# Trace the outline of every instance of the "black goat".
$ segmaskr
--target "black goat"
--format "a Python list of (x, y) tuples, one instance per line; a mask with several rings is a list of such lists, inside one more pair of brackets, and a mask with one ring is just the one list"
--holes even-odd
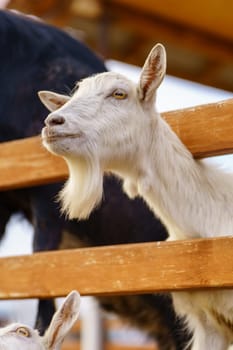
[[(0, 87), (1, 91), (0, 112), (0, 141), (7, 141), (35, 135), (40, 133), (47, 111), (41, 104), (37, 95), (38, 90), (51, 90), (61, 93), (69, 93), (76, 81), (94, 73), (107, 70), (102, 61), (85, 46), (62, 31), (38, 21), (6, 11), (0, 11)], [(67, 235), (74, 248), (83, 245), (104, 245), (126, 243), (144, 242), (156, 240), (163, 240), (167, 237), (167, 233), (161, 224), (140, 200), (131, 201), (123, 194), (117, 181), (111, 178), (107, 178), (104, 185), (105, 191), (105, 200), (99, 209), (94, 212), (88, 220), (79, 222), (66, 220), (60, 214), (58, 205), (53, 201), (61, 187), (62, 183), (10, 191), (0, 192), (0, 236), (4, 233), (6, 225), (11, 215), (17, 211), (21, 211), (34, 227), (33, 251), (55, 250), (62, 246)], [(181, 349), (188, 336), (182, 329), (182, 322), (176, 318), (169, 295), (138, 295), (123, 297), (100, 298), (100, 302), (106, 309), (114, 311), (158, 340), (161, 349)], [(50, 300), (44, 300), (39, 302), (38, 322), (42, 330), (46, 328), (54, 311), (54, 306)]]

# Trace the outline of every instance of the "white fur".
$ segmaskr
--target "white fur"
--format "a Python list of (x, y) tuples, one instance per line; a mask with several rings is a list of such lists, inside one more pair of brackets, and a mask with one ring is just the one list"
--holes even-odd
[(70, 330), (74, 323), (77, 319), (79, 311), (80, 297), (76, 291), (72, 291), (67, 297), (64, 302), (58, 310), (53, 317), (49, 327), (44, 336), (40, 336), (37, 330), (35, 330), (23, 324), (18, 323), (14, 323), (0, 329), (0, 350), (59, 350), (66, 335)]
[[(71, 217), (83, 218), (95, 207), (102, 195), (102, 182), (100, 178), (105, 172), (110, 171), (124, 180), (124, 188), (131, 198), (137, 194), (142, 197), (166, 226), (171, 239), (180, 239), (200, 237), (213, 237), (233, 234), (233, 176), (193, 159), (192, 155), (154, 108), (155, 93), (165, 75), (166, 63), (166, 56), (164, 47), (159, 44), (153, 48), (144, 65), (138, 86), (123, 76), (115, 73), (104, 73), (83, 80), (74, 94), (60, 109), (52, 108), (53, 112), (47, 117), (42, 134), (44, 145), (51, 151), (65, 158), (69, 166), (71, 177), (62, 194), (63, 206)], [(225, 350), (233, 340), (233, 294), (231, 290), (219, 290), (219, 291), (197, 292), (199, 291), (173, 293), (175, 308), (180, 315), (186, 316), (188, 326), (194, 333), (192, 350)], [(77, 175), (80, 159), (95, 162), (89, 167), (86, 177), (83, 170), (79, 184), (80, 175)], [(43, 92), (41, 98), (46, 105), (50, 99), (54, 99), (53, 93)], [(53, 125), (59, 115), (64, 118), (64, 123)], [(48, 136), (53, 133), (57, 136), (56, 142)], [(80, 185), (85, 189), (80, 196)], [(86, 202), (82, 199), (87, 190)], [(89, 184), (92, 190), (88, 192)]]

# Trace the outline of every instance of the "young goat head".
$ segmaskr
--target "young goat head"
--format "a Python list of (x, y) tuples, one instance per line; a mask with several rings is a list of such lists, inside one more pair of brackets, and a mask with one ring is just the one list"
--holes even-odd
[(66, 298), (63, 303), (58, 310), (54, 315), (49, 327), (42, 338), (38, 333), (38, 331), (22, 324), (16, 323), (11, 324), (5, 327), (0, 329), (0, 350), (59, 350), (64, 339), (67, 334), (77, 319), (79, 313), (80, 297), (78, 292), (72, 291)]
[[(85, 79), (77, 84), (75, 91), (72, 97), (65, 96), (42, 90), (39, 94), (41, 100), (52, 113), (45, 120), (46, 125), (42, 132), (43, 143), (48, 150), (65, 158), (69, 167), (70, 177), (65, 187), (61, 193), (61, 197), (63, 204), (63, 210), (68, 213), (69, 218), (86, 218), (102, 198), (103, 184), (103, 171), (113, 170), (120, 175), (130, 173), (131, 177), (138, 176), (138, 171), (144, 172), (143, 166), (141, 170), (135, 169), (135, 152), (143, 157), (143, 153), (149, 151), (144, 147), (148, 144), (143, 141), (151, 138), (151, 132), (154, 119), (149, 117), (150, 112), (154, 110), (155, 92), (164, 78), (166, 67), (166, 56), (164, 47), (159, 43), (151, 52), (143, 68), (139, 84), (136, 85), (122, 75), (112, 72), (104, 73)], [(128, 186), (131, 196), (135, 196), (137, 192), (135, 186)]]

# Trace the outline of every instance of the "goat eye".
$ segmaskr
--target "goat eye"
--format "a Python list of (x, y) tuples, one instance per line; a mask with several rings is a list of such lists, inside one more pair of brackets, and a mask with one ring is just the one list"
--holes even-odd
[(115, 90), (112, 94), (112, 96), (116, 99), (126, 99), (127, 97), (127, 96), (126, 92), (120, 89)]
[(30, 333), (28, 329), (25, 327), (20, 327), (18, 328), (17, 328), (15, 332), (19, 335), (26, 337), (30, 337)]

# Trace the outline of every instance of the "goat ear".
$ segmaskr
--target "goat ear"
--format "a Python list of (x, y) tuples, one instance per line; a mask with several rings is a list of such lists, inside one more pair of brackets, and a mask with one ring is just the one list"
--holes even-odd
[(70, 98), (70, 97), (65, 95), (59, 94), (49, 91), (40, 91), (39, 90), (38, 95), (41, 101), (48, 109), (51, 112), (58, 109), (64, 105)]
[(66, 298), (63, 303), (53, 317), (49, 327), (45, 334), (43, 338), (43, 342), (45, 346), (46, 350), (56, 350), (60, 349), (60, 347), (65, 337), (72, 327), (77, 319), (79, 314), (80, 306), (80, 294), (76, 291), (72, 291)]
[(140, 101), (141, 100), (149, 101), (154, 97), (156, 89), (158, 88), (162, 81), (165, 75), (166, 71), (166, 50), (162, 44), (158, 44), (153, 47), (146, 60), (142, 69), (138, 88)]

